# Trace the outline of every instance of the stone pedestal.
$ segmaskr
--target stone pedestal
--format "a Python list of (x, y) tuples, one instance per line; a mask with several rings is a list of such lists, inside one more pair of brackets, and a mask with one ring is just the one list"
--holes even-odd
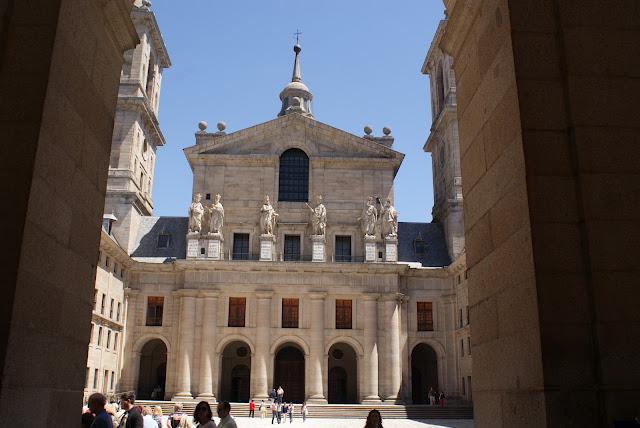
[(397, 251), (398, 242), (397, 237), (393, 237), (387, 236), (385, 239), (385, 247), (384, 262), (398, 262), (398, 249)]
[(275, 261), (275, 236), (270, 234), (261, 234), (260, 237), (260, 256), (259, 261)]
[(207, 235), (207, 253), (206, 255), (207, 259), (216, 260), (222, 260), (222, 248), (223, 238), (220, 233), (211, 233)]
[(197, 232), (192, 232), (187, 234), (187, 253), (186, 255), (187, 259), (194, 259), (200, 257), (200, 234)]
[(325, 262), (325, 235), (311, 235), (312, 247), (312, 262)]
[(364, 235), (365, 251), (365, 262), (375, 262), (377, 258), (376, 237), (372, 235)]

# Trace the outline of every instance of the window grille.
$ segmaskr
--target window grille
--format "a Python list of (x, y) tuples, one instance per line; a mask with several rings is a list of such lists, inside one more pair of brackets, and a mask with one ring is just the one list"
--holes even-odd
[(417, 331), (434, 331), (433, 319), (432, 302), (417, 302)]
[(279, 186), (278, 201), (308, 202), (309, 174), (309, 159), (305, 152), (299, 149), (289, 149), (282, 154), (280, 158), (279, 173)]
[(352, 329), (352, 300), (348, 300), (336, 299), (336, 329)]

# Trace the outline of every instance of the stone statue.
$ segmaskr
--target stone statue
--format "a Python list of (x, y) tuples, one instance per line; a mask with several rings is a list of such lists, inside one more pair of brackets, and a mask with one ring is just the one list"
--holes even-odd
[(222, 230), (224, 223), (224, 210), (223, 206), (220, 201), (221, 199), (221, 194), (216, 194), (214, 198), (214, 202), (209, 208), (210, 218), (209, 233), (222, 234)]
[(398, 228), (398, 213), (396, 209), (392, 206), (390, 198), (387, 198), (384, 206), (381, 210), (382, 226), (382, 233), (383, 237), (393, 238), (397, 238)]
[(189, 209), (189, 216), (188, 233), (197, 233), (201, 232), (202, 226), (202, 219), (204, 212), (204, 208), (201, 202), (200, 202), (202, 197), (200, 193), (193, 195), (193, 200), (191, 205)]
[(273, 207), (270, 203), (270, 199), (268, 195), (265, 195), (263, 204), (260, 210), (260, 221), (261, 233), (265, 235), (273, 235), (278, 216)]
[(361, 222), (362, 230), (365, 236), (375, 236), (375, 230), (376, 224), (378, 220), (378, 211), (373, 202), (373, 197), (369, 196), (366, 203), (361, 216), (357, 220)]
[(322, 196), (318, 195), (316, 198), (317, 204), (315, 208), (313, 208), (307, 204), (306, 205), (311, 212), (311, 220), (313, 235), (317, 235), (324, 236), (326, 227), (326, 209), (322, 202)]

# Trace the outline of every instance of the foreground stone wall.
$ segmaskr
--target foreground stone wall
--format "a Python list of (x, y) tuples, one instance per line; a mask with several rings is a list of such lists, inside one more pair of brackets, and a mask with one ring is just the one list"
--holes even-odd
[[(18, 426), (45, 426), (53, 420), (71, 426), (78, 420), (83, 391), (96, 266), (114, 112), (123, 51), (134, 46), (138, 39), (129, 17), (130, 0), (82, 2), (67, 0), (4, 1), (0, 7), (3, 18), (2, 66), (0, 72), (1, 103), (0, 119), (10, 132), (3, 132), (2, 181), (3, 208), (0, 215), (1, 234), (8, 257), (1, 258), (5, 281), (0, 322), (0, 419)], [(39, 403), (37, 412), (27, 411), (35, 403)], [(23, 416), (31, 413), (28, 423)]]
[(451, 19), (442, 46), (455, 58), (465, 214), (465, 225), (473, 346), (474, 397), (477, 427), (612, 426), (614, 421), (636, 417), (640, 393), (638, 350), (640, 346), (640, 318), (637, 308), (640, 291), (631, 285), (639, 272), (638, 251), (640, 244), (638, 193), (638, 135), (640, 120), (633, 103), (640, 91), (637, 56), (640, 17), (637, 2), (557, 1), (510, 1), (488, 0), (480, 2), (445, 1)]

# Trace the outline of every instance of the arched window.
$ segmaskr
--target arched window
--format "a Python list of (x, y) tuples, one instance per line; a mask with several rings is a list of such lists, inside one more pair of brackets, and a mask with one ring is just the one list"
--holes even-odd
[(309, 172), (309, 159), (305, 152), (299, 149), (288, 149), (280, 157), (279, 180), (279, 186), (278, 201), (308, 202)]

